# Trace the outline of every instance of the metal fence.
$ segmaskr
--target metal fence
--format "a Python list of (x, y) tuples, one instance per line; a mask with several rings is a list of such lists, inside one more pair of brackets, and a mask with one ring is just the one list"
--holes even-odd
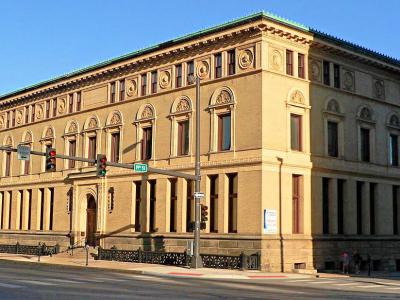
[(42, 256), (51, 255), (59, 253), (60, 248), (58, 244), (54, 246), (48, 246), (47, 247), (45, 243), (40, 243), (36, 246), (30, 245), (22, 245), (17, 242), (15, 245), (8, 245), (0, 244), (0, 253), (21, 254), (34, 255), (38, 255)]
[[(144, 251), (140, 248), (137, 250), (119, 250), (115, 247), (108, 249), (104, 249), (99, 246), (97, 259), (102, 260), (117, 261), (126, 262), (145, 263), (169, 265), (180, 266), (186, 266), (190, 265), (191, 257), (185, 252), (182, 253), (178, 252), (164, 252)], [(201, 254), (203, 262), (203, 267), (209, 268), (228, 269), (251, 270), (260, 270), (260, 257), (259, 253), (248, 255), (242, 253), (238, 256), (206, 254)]]

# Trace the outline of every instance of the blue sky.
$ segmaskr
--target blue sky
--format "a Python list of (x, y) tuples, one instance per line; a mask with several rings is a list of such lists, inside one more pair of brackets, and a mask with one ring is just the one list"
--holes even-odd
[(0, 0), (0, 95), (74, 70), (148, 46), (263, 10), (303, 24), (396, 58), (400, 58), (400, 46), (398, 14), (400, 10), (400, 1), (396, 0), (338, 0), (334, 1), (322, 0), (211, 0), (186, 1), (176, 0), (163, 1), (159, 0), (148, 1), (120, 0), (116, 1), (96, 0)]

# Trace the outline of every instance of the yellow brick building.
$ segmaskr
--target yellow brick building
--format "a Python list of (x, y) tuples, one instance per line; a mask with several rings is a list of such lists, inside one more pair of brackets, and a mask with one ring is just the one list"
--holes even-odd
[[(29, 145), (35, 151), (45, 151), (46, 147), (56, 148), (58, 153), (94, 158), (96, 154), (106, 154), (109, 160), (126, 163), (143, 162), (157, 168), (194, 173), (195, 87), (187, 80), (191, 74), (201, 78), (201, 190), (205, 192), (204, 202), (209, 208), (209, 221), (202, 233), (201, 252), (227, 254), (260, 252), (262, 269), (271, 271), (338, 267), (340, 252), (359, 250), (363, 256), (370, 253), (375, 269), (400, 269), (400, 224), (398, 141), (400, 130), (400, 61), (265, 13), (253, 15), (151, 47), (10, 93), (0, 96), (0, 142), (5, 146)], [(82, 242), (109, 248), (184, 251), (193, 234), (190, 227), (194, 217), (193, 182), (155, 174), (137, 174), (129, 170), (109, 167), (106, 178), (97, 178), (94, 165), (58, 159), (56, 172), (45, 172), (45, 157), (34, 156), (29, 162), (18, 161), (16, 153), (1, 151), (0, 170), (0, 243), (36, 244), (40, 241), (65, 247), (71, 244)]]

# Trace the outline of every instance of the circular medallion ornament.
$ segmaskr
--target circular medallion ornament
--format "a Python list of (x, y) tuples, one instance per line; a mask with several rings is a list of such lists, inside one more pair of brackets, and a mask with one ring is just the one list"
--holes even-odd
[(254, 60), (254, 56), (251, 50), (247, 49), (241, 52), (240, 52), (238, 60), (239, 61), (239, 65), (242, 69), (246, 69), (252, 65)]
[(4, 116), (0, 117), (0, 129), (4, 128), (4, 122), (5, 124), (4, 119), (4, 117), (2, 117)]
[(61, 101), (59, 101), (58, 112), (58, 113), (63, 114), (65, 111), (66, 101), (65, 99), (61, 99)]
[(209, 71), (210, 70), (209, 63), (206, 61), (202, 61), (198, 63), (197, 70), (197, 74), (199, 78), (203, 79), (207, 77), (208, 77)]
[(379, 80), (376, 80), (374, 85), (375, 91), (375, 95), (376, 97), (382, 99), (380, 98), (384, 98), (384, 86), (383, 81)]
[(343, 82), (345, 89), (350, 90), (352, 90), (354, 85), (354, 78), (352, 73), (347, 71), (344, 74)]
[(43, 107), (44, 106), (40, 105), (37, 107), (37, 111), (36, 116), (38, 120), (42, 119), (43, 115)]
[(160, 82), (159, 84), (161, 88), (167, 88), (170, 84), (171, 79), (171, 75), (169, 71), (163, 71), (160, 75)]
[(127, 83), (127, 96), (131, 97), (137, 94), (137, 82), (134, 78), (134, 80), (128, 80)]

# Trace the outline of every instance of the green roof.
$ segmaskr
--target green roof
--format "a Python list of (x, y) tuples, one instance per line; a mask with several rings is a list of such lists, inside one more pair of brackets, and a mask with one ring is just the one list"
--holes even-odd
[(265, 18), (299, 30), (313, 34), (314, 36), (332, 43), (344, 48), (378, 59), (390, 64), (400, 67), (400, 60), (366, 48), (353, 43), (349, 42), (298, 23), (289, 20), (268, 12), (261, 11), (256, 13), (215, 26), (208, 28), (152, 46), (138, 50), (89, 66), (31, 85), (16, 90), (2, 95), (0, 95), (0, 100), (28, 91), (75, 76), (104, 67), (109, 65), (129, 59), (174, 45), (199, 37), (224, 30), (260, 19)]

